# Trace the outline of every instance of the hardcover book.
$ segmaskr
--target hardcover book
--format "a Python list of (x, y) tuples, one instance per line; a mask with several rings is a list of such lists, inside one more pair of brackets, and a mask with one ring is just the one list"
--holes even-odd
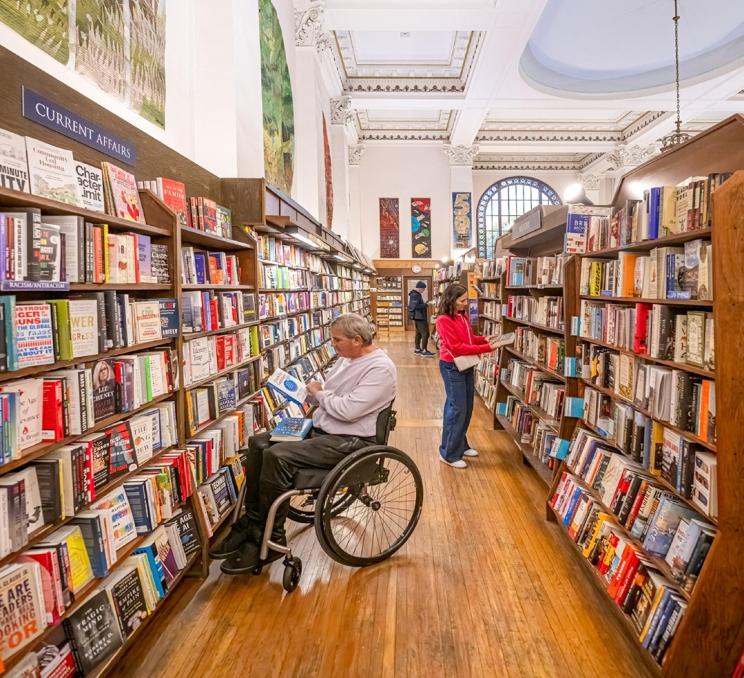
[(170, 284), (170, 274), (168, 246), (164, 244), (153, 243), (151, 246), (151, 272), (159, 284)]
[(178, 305), (176, 299), (163, 298), (158, 300), (160, 307), (160, 317), (162, 337), (165, 338), (177, 336), (179, 331), (179, 324)]
[(70, 150), (59, 148), (30, 137), (26, 137), (26, 146), (30, 178), (31, 192), (35, 195), (82, 207), (82, 201), (76, 177), (73, 156)]
[(137, 464), (141, 465), (153, 456), (153, 417), (145, 414), (138, 417), (132, 418), (129, 422), (135, 453)]
[(96, 299), (80, 298), (70, 298), (69, 303), (69, 321), (72, 358), (82, 357), (97, 354), (99, 350), (98, 303)]
[(134, 309), (135, 339), (135, 343), (145, 343), (162, 339), (160, 304), (157, 300), (153, 301), (137, 301), (133, 303)]
[(145, 224), (144, 215), (137, 188), (135, 177), (131, 174), (111, 163), (103, 162), (102, 166), (104, 177), (109, 186), (109, 193), (114, 203), (108, 206), (108, 212), (119, 218)]
[(40, 635), (46, 626), (45, 619), (45, 612), (41, 595), (40, 565), (36, 563), (15, 563), (7, 566), (0, 571), (0, 638), (2, 642), (2, 658), (6, 659), (20, 650), (35, 638)]
[(0, 187), (27, 193), (30, 192), (30, 188), (26, 150), (26, 143), (24, 137), (0, 128)]
[(304, 439), (312, 427), (313, 423), (312, 419), (297, 418), (289, 417), (281, 421), (272, 431), (270, 440), (275, 442), (296, 441)]
[(112, 478), (131, 470), (135, 469), (137, 465), (136, 455), (129, 422), (122, 422), (109, 430), (108, 434), (110, 438), (110, 474)]
[(72, 645), (77, 666), (82, 675), (92, 673), (96, 667), (115, 652), (124, 642), (115, 611), (109, 597), (108, 591), (104, 589), (94, 593), (81, 604), (64, 622), (65, 632)]
[(106, 588), (110, 595), (115, 607), (121, 629), (125, 637), (129, 637), (149, 614), (138, 570), (134, 565), (123, 568), (116, 576), (107, 582)]
[(156, 178), (157, 186), (157, 194), (170, 209), (176, 214), (179, 226), (184, 227), (189, 227), (188, 211), (185, 185), (181, 182), (171, 179), (163, 177)]
[(190, 508), (186, 508), (173, 517), (172, 521), (177, 525), (180, 538), (186, 557), (189, 558), (199, 551), (201, 547), (198, 529), (194, 515)]
[(96, 422), (113, 415), (116, 411), (116, 385), (114, 361), (106, 359), (98, 361), (94, 366), (92, 374), (93, 384), (93, 403), (94, 419)]

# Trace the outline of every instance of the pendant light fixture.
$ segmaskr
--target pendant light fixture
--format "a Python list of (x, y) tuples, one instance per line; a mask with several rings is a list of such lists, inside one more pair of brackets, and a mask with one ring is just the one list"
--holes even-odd
[(679, 21), (678, 4), (678, 0), (674, 0), (674, 15), (673, 19), (674, 25), (675, 63), (676, 103), (676, 114), (675, 131), (661, 138), (662, 152), (669, 150), (674, 147), (689, 140), (691, 137), (688, 133), (681, 131), (680, 106), (680, 86), (679, 63), (679, 48), (678, 27)]

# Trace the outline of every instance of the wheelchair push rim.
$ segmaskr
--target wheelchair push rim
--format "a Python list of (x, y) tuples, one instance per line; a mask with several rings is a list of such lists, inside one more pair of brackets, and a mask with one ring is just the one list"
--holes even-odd
[[(379, 562), (389, 557), (407, 541), (415, 528), (420, 515), (423, 495), (423, 484), (419, 470), (409, 456), (396, 448), (381, 446), (360, 450), (346, 463), (337, 468), (326, 478), (316, 503), (315, 528), (321, 547), (333, 558), (344, 565), (363, 566)], [(339, 506), (336, 494), (344, 488), (351, 499)]]
[[(317, 501), (317, 492), (313, 494), (298, 495), (290, 498), (290, 504), (288, 512), (288, 517), (295, 522), (303, 524), (312, 524), (315, 520), (315, 509)], [(355, 498), (348, 492), (348, 488), (340, 488), (335, 497), (331, 510), (334, 514), (344, 510), (347, 506), (355, 501)]]

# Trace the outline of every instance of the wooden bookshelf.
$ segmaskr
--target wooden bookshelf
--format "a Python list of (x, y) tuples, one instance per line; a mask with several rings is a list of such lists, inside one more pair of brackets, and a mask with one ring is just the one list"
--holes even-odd
[[(614, 258), (621, 252), (643, 252), (668, 245), (679, 245), (699, 238), (712, 240), (714, 301), (579, 296), (579, 284), (572, 288), (576, 305), (583, 299), (600, 302), (665, 304), (679, 307), (682, 313), (689, 307), (712, 311), (714, 319), (716, 369), (712, 370), (638, 354), (595, 339), (575, 337), (576, 342), (601, 346), (649, 364), (658, 364), (715, 381), (717, 439), (714, 444), (657, 418), (664, 426), (717, 455), (718, 519), (708, 517), (664, 479), (656, 476), (653, 483), (674, 494), (717, 527), (717, 533), (691, 594), (681, 592), (688, 605), (660, 666), (642, 649), (644, 658), (653, 671), (667, 677), (702, 678), (731, 675), (744, 643), (744, 579), (739, 562), (744, 548), (744, 458), (740, 433), (744, 415), (744, 376), (740, 357), (744, 354), (744, 283), (740, 273), (744, 252), (744, 170), (744, 117), (736, 115), (635, 169), (622, 178), (612, 205), (619, 209), (631, 195), (631, 185), (638, 181), (647, 186), (675, 185), (687, 177), (706, 175), (713, 172), (733, 172), (733, 176), (715, 190), (712, 197), (712, 227), (592, 252), (581, 256)], [(593, 388), (651, 418), (651, 414), (607, 389), (579, 379), (571, 379), (580, 389)], [(561, 523), (560, 531), (573, 545), (590, 578), (604, 590), (607, 584), (580, 552)], [(638, 631), (621, 609), (607, 597), (614, 615), (625, 618), (628, 634), (638, 642)], [(549, 498), (555, 493), (562, 471), (571, 471), (563, 461), (553, 481)], [(651, 558), (652, 564), (669, 577), (670, 573), (664, 560)], [(580, 425), (603, 438), (597, 428), (582, 420)], [(574, 474), (574, 478), (600, 503), (596, 494)], [(622, 455), (626, 452), (609, 440), (605, 444)], [(646, 553), (641, 543), (634, 542), (640, 553)], [(549, 504), (547, 510), (555, 516)]]

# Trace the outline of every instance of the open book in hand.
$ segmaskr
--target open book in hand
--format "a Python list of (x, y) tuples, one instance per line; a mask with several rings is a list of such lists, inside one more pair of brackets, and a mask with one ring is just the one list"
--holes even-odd
[(308, 394), (307, 389), (304, 383), (291, 374), (281, 369), (276, 369), (270, 377), (268, 381), (268, 385), (279, 392), (291, 401), (301, 405), (306, 399)]
[[(459, 371), (464, 371), (477, 365), (480, 361), (482, 354), (477, 355), (468, 355), (458, 356), (454, 358), (454, 363)], [(493, 349), (493, 350), (513, 343), (515, 339), (515, 334), (512, 332), (499, 337), (497, 342)]]

